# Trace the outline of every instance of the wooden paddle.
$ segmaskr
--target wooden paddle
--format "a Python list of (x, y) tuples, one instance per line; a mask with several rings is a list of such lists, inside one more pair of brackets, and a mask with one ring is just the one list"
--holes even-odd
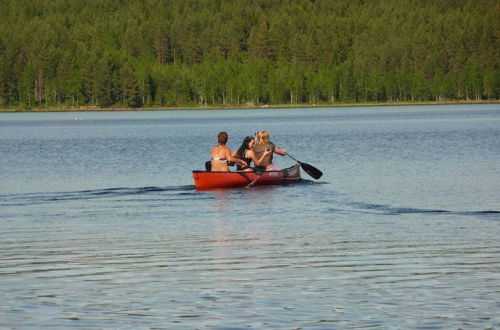
[(253, 169), (254, 173), (257, 175), (255, 179), (247, 185), (247, 188), (252, 187), (259, 178), (264, 174), (266, 170), (266, 166), (255, 166)]
[(266, 166), (255, 166), (254, 168), (254, 172), (258, 175), (260, 176), (261, 175), (266, 171)]

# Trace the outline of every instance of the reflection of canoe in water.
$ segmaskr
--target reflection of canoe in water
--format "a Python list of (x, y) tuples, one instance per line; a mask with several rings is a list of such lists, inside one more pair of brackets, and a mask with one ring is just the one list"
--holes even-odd
[(260, 186), (263, 185), (282, 185), (297, 182), (301, 179), (300, 174), (300, 168), (298, 164), (279, 171), (266, 171), (260, 176), (254, 172), (221, 172), (199, 171), (193, 171), (193, 175), (194, 183), (197, 188), (209, 188), (207, 189), (219, 188), (242, 187), (250, 185)]

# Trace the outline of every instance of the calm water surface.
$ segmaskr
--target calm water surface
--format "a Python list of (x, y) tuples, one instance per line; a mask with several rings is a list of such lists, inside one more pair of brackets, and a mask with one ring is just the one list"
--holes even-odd
[[(479, 329), (500, 328), (500, 105), (484, 105), (241, 110), (228, 111), (94, 112), (0, 114), (0, 327), (5, 328), (304, 328), (343, 329), (348, 328)], [(256, 130), (270, 130), (272, 142), (288, 149), (293, 156), (322, 170), (325, 175), (317, 182), (303, 173), (303, 183), (288, 186), (208, 191), (195, 191), (190, 171), (202, 168), (219, 130), (227, 130), (231, 136), (228, 145), (233, 149)], [(290, 157), (278, 157), (276, 164), (282, 167), (294, 164)]]

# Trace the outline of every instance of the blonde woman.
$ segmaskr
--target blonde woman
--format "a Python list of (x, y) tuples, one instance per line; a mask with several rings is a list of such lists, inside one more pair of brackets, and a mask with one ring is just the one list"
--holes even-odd
[[(256, 135), (257, 138), (256, 143), (253, 149), (254, 152), (257, 157), (261, 157), (263, 155), (262, 159), (260, 162), (260, 166), (266, 166), (266, 171), (275, 171), (280, 170), (274, 166), (272, 162), (274, 153), (283, 156), (287, 156), (287, 150), (278, 147), (270, 142), (269, 134), (266, 130), (261, 132), (257, 132)], [(264, 154), (267, 153), (267, 155)]]

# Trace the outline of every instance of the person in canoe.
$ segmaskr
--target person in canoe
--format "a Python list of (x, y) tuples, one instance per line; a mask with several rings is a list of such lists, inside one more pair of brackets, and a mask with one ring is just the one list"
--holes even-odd
[(233, 153), (233, 157), (244, 160), (247, 164), (247, 166), (243, 166), (239, 164), (236, 165), (237, 171), (252, 171), (251, 162), (253, 162), (255, 166), (261, 166), (263, 159), (267, 156), (271, 154), (271, 151), (264, 151), (259, 159), (254, 153), (253, 149), (255, 145), (255, 138), (251, 136), (246, 136), (243, 142), (239, 149)]
[(211, 171), (225, 171), (225, 172), (229, 171), (229, 162), (241, 163), (243, 166), (247, 166), (247, 163), (243, 160), (237, 158), (233, 156), (231, 150), (226, 145), (228, 138), (228, 133), (223, 131), (218, 133), (218, 144), (211, 149)]
[(266, 166), (266, 171), (276, 171), (280, 170), (272, 163), (273, 158), (273, 154), (275, 153), (281, 156), (287, 156), (287, 150), (279, 147), (271, 143), (269, 138), (269, 134), (266, 130), (261, 132), (257, 132), (256, 135), (257, 139), (253, 151), (257, 157), (261, 157), (261, 155), (265, 155), (260, 162), (260, 166)]

